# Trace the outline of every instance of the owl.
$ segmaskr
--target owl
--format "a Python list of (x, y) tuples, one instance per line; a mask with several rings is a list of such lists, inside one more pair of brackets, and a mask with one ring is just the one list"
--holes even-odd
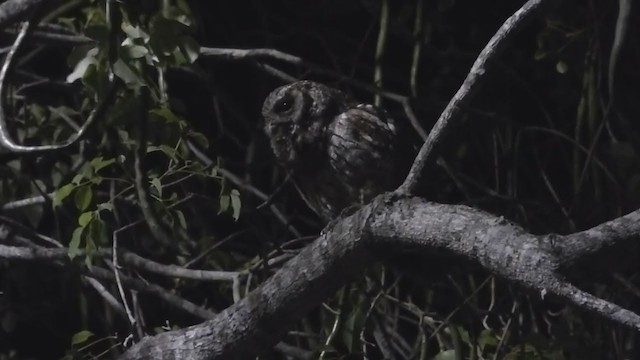
[(308, 81), (299, 81), (276, 89), (268, 95), (261, 110), (265, 120), (265, 130), (270, 140), (272, 150), (278, 162), (289, 171), (297, 188), (308, 205), (325, 221), (333, 220), (346, 208), (363, 204), (382, 192), (393, 190), (402, 180), (406, 174), (399, 150), (400, 144), (397, 128), (393, 120), (387, 117), (385, 111), (372, 105), (355, 102), (342, 92), (319, 83)]

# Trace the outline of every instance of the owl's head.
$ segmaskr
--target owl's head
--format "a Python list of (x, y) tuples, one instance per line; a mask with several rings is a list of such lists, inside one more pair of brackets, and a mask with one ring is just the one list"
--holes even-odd
[(265, 120), (265, 130), (271, 141), (271, 146), (278, 161), (283, 164), (295, 166), (301, 154), (309, 155), (315, 152), (321, 152), (326, 142), (327, 133), (326, 128), (336, 115), (346, 110), (347, 106), (347, 98), (344, 93), (315, 82), (307, 81), (300, 81), (277, 88), (268, 95), (262, 107), (262, 114)]

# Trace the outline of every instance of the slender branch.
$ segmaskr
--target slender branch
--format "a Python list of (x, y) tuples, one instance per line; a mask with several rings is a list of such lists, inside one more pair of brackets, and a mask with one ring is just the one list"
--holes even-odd
[(5, 89), (7, 86), (7, 77), (13, 68), (16, 57), (18, 51), (33, 28), (34, 22), (27, 20), (22, 26), (11, 49), (7, 55), (0, 71), (0, 147), (4, 148), (11, 153), (19, 153), (38, 154), (44, 152), (60, 150), (67, 148), (83, 138), (88, 128), (91, 127), (96, 120), (103, 117), (107, 109), (115, 98), (115, 94), (117, 89), (115, 82), (110, 82), (106, 94), (98, 103), (81, 128), (64, 143), (52, 145), (28, 146), (20, 145), (12, 140), (9, 133), (4, 106)]
[(135, 186), (140, 208), (142, 212), (144, 220), (155, 239), (165, 246), (175, 247), (175, 242), (165, 229), (162, 221), (152, 205), (152, 199), (148, 190), (148, 183), (144, 159), (147, 153), (147, 126), (148, 118), (147, 114), (148, 108), (148, 95), (145, 88), (137, 90), (140, 103), (138, 106), (138, 116), (136, 120), (136, 132), (137, 138), (134, 163), (135, 175)]
[(115, 310), (116, 314), (126, 319), (127, 318), (127, 314), (124, 307), (100, 282), (95, 279), (88, 276), (83, 276), (82, 279), (85, 284), (95, 289), (105, 301), (108, 304)]
[[(640, 235), (640, 209), (628, 214), (597, 226), (587, 230), (560, 237), (556, 235), (550, 237), (555, 244), (560, 257), (564, 260), (563, 266), (570, 267), (574, 264), (582, 259), (600, 254), (605, 250), (611, 250), (615, 252), (616, 248), (627, 248), (639, 245)], [(624, 254), (624, 251), (619, 251), (620, 254)]]
[(514, 38), (527, 22), (534, 18), (541, 11), (543, 3), (549, 3), (549, 0), (529, 0), (517, 11), (505, 21), (488, 43), (477, 58), (463, 83), (451, 100), (432, 129), (427, 139), (420, 150), (408, 175), (404, 182), (397, 191), (404, 194), (412, 194), (417, 186), (427, 174), (429, 165), (437, 159), (438, 154), (434, 149), (443, 142), (446, 135), (461, 121), (463, 108), (470, 103), (474, 95), (485, 82), (488, 77), (487, 65), (489, 61), (500, 54)]
[(118, 233), (114, 231), (112, 238), (112, 267), (116, 284), (117, 289), (121, 299), (123, 307), (130, 325), (133, 327), (136, 325), (137, 321), (130, 308), (125, 294), (120, 275), (120, 267), (118, 261), (118, 244), (117, 237)]
[[(269, 196), (260, 190), (245, 181), (238, 176), (223, 168), (217, 168), (218, 172), (232, 183), (243, 190), (248, 191), (263, 201), (268, 201)], [(269, 208), (277, 219), (296, 237), (302, 237), (301, 233), (292, 225), (291, 225), (289, 220), (274, 204), (270, 204)], [(208, 167), (213, 166), (214, 162), (195, 145), (190, 141), (186, 141), (189, 148), (200, 161)]]
[[(225, 281), (232, 282), (246, 275), (247, 272), (223, 271), (188, 269), (174, 265), (164, 265), (142, 257), (134, 253), (123, 250), (119, 250), (118, 259), (125, 265), (152, 273), (171, 277), (203, 281)], [(23, 247), (0, 245), (0, 258), (12, 260), (46, 261), (57, 260), (68, 262), (68, 248)], [(106, 248), (94, 250), (93, 255), (103, 258), (108, 259), (112, 258), (114, 250)], [(79, 255), (83, 256), (87, 253), (83, 250), (78, 250)]]
[[(202, 319), (210, 319), (214, 317), (215, 313), (178, 296), (170, 292), (158, 285), (123, 275), (120, 275), (122, 283), (128, 287), (139, 291), (152, 294), (169, 304), (175, 307)], [(87, 270), (87, 272), (90, 276), (111, 281), (115, 281), (114, 275), (111, 271), (95, 266), (94, 266)]]
[[(382, 60), (386, 50), (389, 16), (389, 7), (388, 0), (381, 0), (380, 23), (378, 37), (376, 47), (374, 71), (374, 83), (376, 87), (381, 88), (383, 87), (383, 75)], [(381, 98), (379, 94), (376, 94), (374, 98), (374, 104), (377, 106), (382, 106)]]

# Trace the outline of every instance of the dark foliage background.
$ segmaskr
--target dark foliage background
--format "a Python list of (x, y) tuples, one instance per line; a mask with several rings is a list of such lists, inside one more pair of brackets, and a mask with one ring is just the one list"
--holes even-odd
[[(382, 89), (408, 97), (421, 127), (428, 131), (464, 79), (475, 58), (502, 22), (522, 4), (511, 1), (433, 0), (389, 1), (386, 47), (376, 61), (382, 0), (338, 1), (167, 1), (163, 4), (194, 20), (187, 33), (202, 47), (276, 49), (303, 58), (306, 67), (266, 58), (234, 59), (201, 56), (195, 63), (169, 63), (166, 67), (167, 107), (182, 123), (167, 116), (151, 117), (148, 135), (151, 146), (167, 146), (144, 157), (154, 204), (176, 242), (170, 246), (157, 243), (144, 225), (123, 230), (119, 246), (159, 262), (212, 270), (247, 271), (240, 292), (253, 288), (316, 235), (324, 225), (306, 206), (272, 157), (263, 131), (260, 110), (265, 95), (286, 81), (264, 66), (268, 65), (292, 77), (320, 81), (345, 90), (361, 101), (374, 102), (374, 69), (383, 71)], [(609, 68), (619, 7), (616, 1), (559, 1), (526, 29), (492, 67), (492, 77), (466, 112), (465, 121), (448, 139), (422, 193), (432, 201), (469, 204), (513, 220), (534, 233), (572, 233), (639, 208), (639, 140), (640, 50), (637, 8), (633, 15), (616, 66)], [(560, 305), (539, 300), (474, 269), (453, 268), (439, 259), (407, 257), (404, 269), (380, 266), (370, 270), (300, 322), (284, 342), (329, 358), (383, 357), (452, 359), (456, 350), (460, 358), (619, 359), (638, 357), (638, 335)], [(97, 236), (84, 238), (76, 248), (111, 247), (112, 232), (142, 219), (133, 185), (136, 116), (130, 88), (121, 92), (106, 119), (100, 120), (79, 146), (53, 155), (23, 156), (0, 163), (0, 223), (19, 222), (32, 234), (47, 235), (68, 247), (82, 213), (93, 211)], [(45, 262), (0, 261), (0, 359), (112, 357), (123, 349), (119, 344), (130, 334), (140, 335), (79, 277), (88, 258), (94, 266), (109, 267), (108, 259), (80, 254), (70, 267)], [(95, 104), (89, 76), (70, 85), (64, 81), (88, 49), (32, 40), (21, 53), (5, 109), (13, 136), (28, 145), (57, 142), (73, 133), (60, 112), (80, 123)], [(231, 282), (202, 282), (155, 275), (124, 266), (123, 273), (158, 284), (175, 294), (216, 312), (234, 302)], [(141, 318), (141, 329), (147, 333), (198, 323), (202, 320), (143, 291), (126, 292)], [(584, 287), (631, 310), (639, 311), (637, 265), (631, 264), (627, 273), (583, 273)], [(103, 12), (104, 2), (76, 1), (48, 20), (90, 37), (93, 21)], [(122, 4), (124, 19), (145, 29), (165, 9), (156, 0)], [(383, 107), (408, 128), (412, 128), (401, 103), (383, 97)], [(60, 197), (60, 189), (82, 173), (84, 177), (67, 197)], [(143, 70), (144, 83), (153, 83), (160, 66), (152, 65)], [(118, 160), (100, 169), (87, 170), (87, 164), (98, 158)], [(26, 206), (6, 206), (44, 193), (46, 200)], [(93, 334), (89, 341), (72, 343), (72, 337), (85, 329)], [(15, 27), (2, 33), (3, 47), (15, 39)], [(263, 358), (286, 358), (286, 351), (274, 351)], [(415, 26), (418, 2), (422, 8), (418, 34)], [(154, 97), (148, 109), (161, 109), (163, 103)], [(414, 130), (407, 140), (419, 144), (419, 134)], [(120, 300), (113, 282), (103, 283)], [(33, 85), (38, 76), (54, 80)], [(111, 204), (113, 210), (100, 210), (100, 204)], [(190, 140), (199, 150), (186, 146)]]

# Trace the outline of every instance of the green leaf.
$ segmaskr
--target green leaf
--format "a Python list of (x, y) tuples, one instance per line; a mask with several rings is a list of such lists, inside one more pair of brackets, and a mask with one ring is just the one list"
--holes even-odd
[(112, 212), (114, 208), (112, 203), (110, 202), (106, 202), (97, 205), (97, 211), (100, 211), (105, 210), (111, 212)]
[(94, 64), (93, 63), (88, 65), (86, 71), (82, 77), (82, 81), (85, 86), (94, 92), (97, 98), (103, 98), (106, 94), (108, 88), (109, 82), (109, 73), (107, 67), (106, 61), (102, 59)]
[(496, 334), (491, 330), (486, 329), (482, 331), (481, 332), (478, 338), (478, 343), (481, 349), (482, 349), (487, 346), (497, 346), (498, 344), (498, 340)]
[(94, 244), (94, 249), (96, 244), (104, 245), (108, 243), (109, 241), (107, 227), (106, 223), (102, 220), (96, 217), (89, 225), (89, 236), (92, 244)]
[(126, 57), (130, 58), (131, 59), (137, 59), (145, 57), (149, 52), (147, 48), (143, 46), (139, 45), (132, 45), (134, 46), (129, 46), (125, 48), (126, 53)]
[(177, 6), (179, 10), (183, 12), (185, 14), (190, 15), (191, 13), (191, 11), (188, 2), (185, 0), (178, 0), (176, 3)]
[(181, 121), (182, 120), (167, 107), (163, 105), (163, 107), (155, 109), (150, 110), (149, 113), (155, 115), (160, 118), (166, 120), (168, 124), (175, 123), (180, 123)]
[(78, 227), (73, 231), (71, 241), (69, 242), (68, 253), (69, 258), (72, 260), (77, 256), (80, 254), (79, 248), (82, 237), (83, 229), (85, 228), (81, 227)]
[(135, 88), (140, 87), (145, 85), (145, 83), (141, 76), (138, 74), (136, 70), (120, 59), (118, 59), (113, 65), (113, 73), (121, 79), (126, 84), (131, 88)]
[(75, 203), (78, 210), (83, 211), (87, 209), (91, 203), (92, 198), (93, 194), (92, 190), (90, 186), (80, 186), (76, 191), (74, 198)]
[(85, 227), (93, 220), (94, 216), (94, 212), (90, 211), (91, 212), (85, 212), (80, 215), (78, 219), (78, 222), (80, 226), (84, 228)]
[(106, 160), (101, 156), (100, 156), (91, 160), (90, 164), (94, 167), (94, 172), (97, 172), (102, 169), (114, 163), (115, 163), (115, 159), (110, 159)]
[(239, 216), (240, 216), (241, 204), (240, 194), (237, 189), (233, 189), (230, 194), (231, 206), (233, 212), (232, 213), (234, 220), (238, 220)]
[(183, 54), (190, 64), (193, 64), (198, 58), (200, 51), (200, 46), (192, 37), (188, 36), (184, 36), (180, 38), (180, 49)]
[(159, 146), (150, 146), (147, 148), (147, 152), (149, 153), (157, 151), (161, 151), (162, 152), (173, 160), (178, 161), (179, 160), (177, 155), (178, 155), (176, 150), (168, 145), (163, 144)]
[(67, 76), (66, 80), (68, 83), (72, 83), (79, 79), (82, 79), (87, 71), (89, 66), (98, 63), (95, 56), (99, 53), (97, 48), (93, 48), (88, 50), (85, 57), (78, 62), (75, 66), (73, 71)]
[(185, 229), (187, 228), (187, 224), (186, 219), (183, 212), (179, 210), (175, 211), (175, 213), (178, 220), (178, 222), (181, 228)]
[(220, 214), (224, 212), (229, 208), (230, 204), (230, 196), (228, 195), (221, 195), (219, 201), (219, 210), (218, 214)]
[(102, 176), (96, 175), (90, 180), (92, 184), (99, 185), (101, 184), (104, 179)]
[(72, 346), (78, 345), (83, 343), (87, 341), (88, 339), (94, 335), (94, 334), (89, 331), (85, 330), (82, 330), (72, 336)]
[(568, 65), (566, 62), (562, 61), (558, 61), (556, 65), (556, 71), (561, 74), (563, 74), (567, 73), (568, 69)]
[(73, 190), (74, 190), (75, 186), (74, 184), (67, 184), (56, 190), (56, 191), (54, 195), (52, 203), (54, 208), (60, 206), (64, 199), (70, 195)]
[(85, 179), (89, 179), (93, 177), (94, 173), (93, 167), (92, 167), (90, 163), (86, 163), (80, 168), (79, 173), (79, 175), (83, 176)]
[(156, 177), (153, 177), (150, 182), (153, 189), (154, 188), (158, 196), (158, 197), (162, 197), (162, 187), (160, 179)]
[(76, 185), (76, 186), (80, 184), (84, 178), (84, 175), (82, 174), (78, 174), (74, 176), (71, 182), (72, 182), (72, 184)]
[(136, 25), (135, 27), (128, 23), (123, 22), (121, 26), (121, 29), (125, 32), (128, 37), (128, 38), (135, 39), (139, 39), (148, 40), (149, 36), (149, 35), (138, 26)]
[(455, 360), (456, 358), (455, 350), (451, 350), (446, 350), (441, 352), (435, 356), (434, 355), (433, 360)]
[(48, 116), (46, 111), (45, 108), (37, 104), (31, 104), (28, 108), (30, 115), (31, 113), (30, 119), (35, 120), (37, 125), (41, 125), (42, 123)]
[(187, 135), (197, 143), (200, 147), (205, 148), (205, 149), (209, 147), (209, 143), (208, 140), (204, 134), (197, 132), (193, 131), (189, 131)]
[(86, 267), (91, 269), (93, 262), (93, 258), (97, 249), (96, 245), (95, 245), (94, 241), (91, 240), (91, 238), (88, 238), (86, 242), (85, 251), (86, 251), (86, 255), (84, 259)]

